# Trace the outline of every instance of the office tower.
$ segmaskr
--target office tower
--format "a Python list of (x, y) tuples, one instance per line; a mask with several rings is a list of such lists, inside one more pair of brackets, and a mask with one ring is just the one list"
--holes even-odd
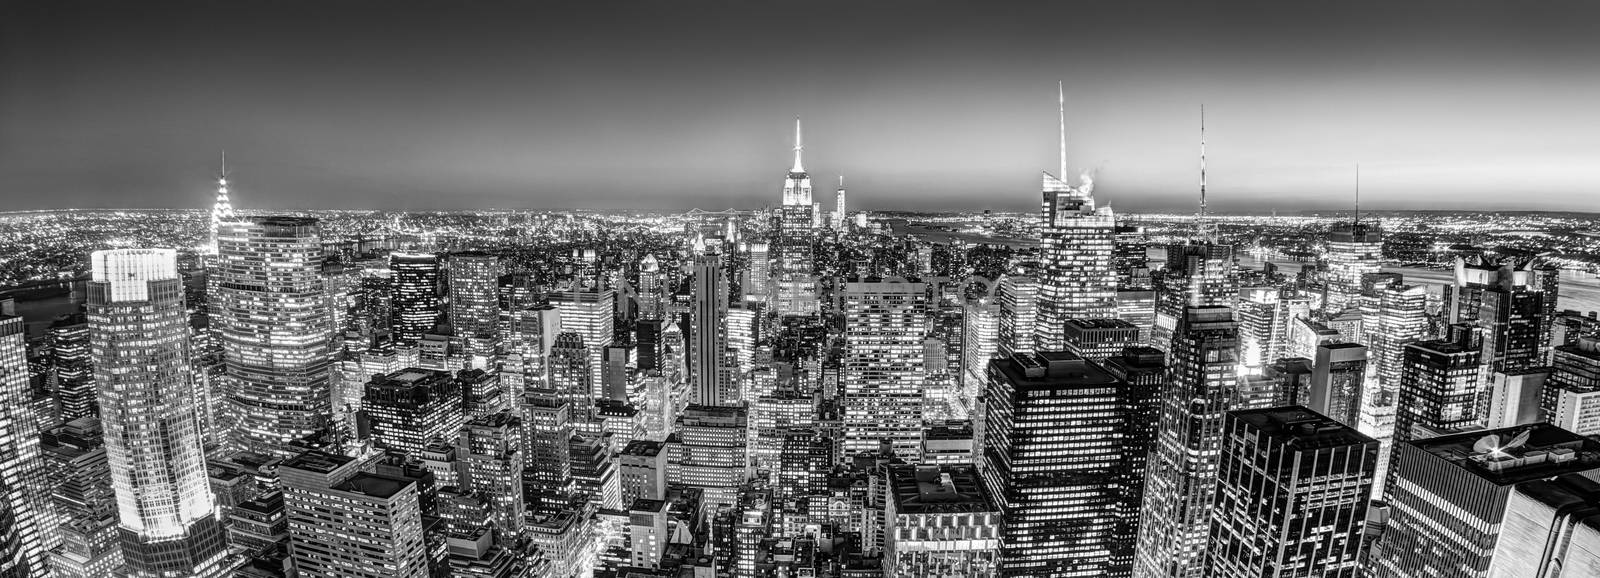
[(1487, 405), (1487, 415), (1481, 422), (1486, 429), (1494, 429), (1534, 423), (1542, 421), (1540, 417), (1541, 397), (1550, 374), (1547, 368), (1513, 373), (1493, 372), (1490, 377), (1488, 388), (1484, 391), (1490, 398)]
[(917, 463), (923, 465), (941, 465), (980, 464), (981, 451), (977, 451), (982, 440), (975, 437), (973, 428), (964, 422), (957, 422), (951, 425), (936, 425), (925, 428), (921, 438)]
[(693, 390), (693, 402), (702, 405), (730, 405), (738, 403), (737, 397), (730, 395), (733, 378), (731, 369), (722, 364), (728, 344), (728, 286), (720, 256), (714, 253), (697, 256), (694, 265), (694, 304), (691, 315), (690, 374)]
[(370, 425), (370, 440), (375, 447), (418, 458), (423, 447), (437, 437), (452, 438), (466, 421), (465, 396), (460, 381), (447, 372), (408, 368), (391, 374), (375, 376), (366, 384), (362, 401), (362, 410)]
[(884, 576), (888, 578), (935, 576), (993, 576), (1000, 567), (1002, 512), (972, 465), (895, 465), (887, 467), (885, 479), (888, 497), (884, 502), (885, 537)]
[(1143, 342), (1148, 342), (1155, 321), (1156, 293), (1148, 256), (1149, 240), (1144, 227), (1119, 223), (1114, 230), (1114, 251), (1112, 257), (1112, 267), (1116, 275), (1116, 289), (1115, 300), (1117, 311), (1117, 318), (1131, 323), (1140, 328)]
[(665, 342), (662, 337), (665, 330), (666, 321), (651, 319), (639, 320), (635, 325), (635, 337), (637, 356), (636, 366), (641, 371), (647, 373), (662, 371), (662, 363), (666, 353), (665, 348)]
[(1127, 224), (1118, 224), (1114, 230), (1114, 250), (1112, 256), (1112, 265), (1116, 278), (1116, 287), (1119, 292), (1128, 291), (1153, 291), (1153, 281), (1148, 256), (1149, 240), (1144, 227)]
[(462, 369), (454, 373), (464, 397), (464, 410), (468, 419), (494, 414), (506, 409), (512, 405), (505, 393), (498, 374), (479, 369)]
[[(1421, 285), (1389, 285), (1378, 290), (1378, 312), (1376, 323), (1368, 325), (1369, 345), (1372, 350), (1372, 357), (1377, 367), (1378, 389), (1384, 398), (1391, 398), (1398, 389), (1405, 345), (1428, 337), (1429, 325), (1426, 310), (1427, 301), (1426, 290)], [(1392, 399), (1385, 399), (1387, 403), (1392, 404)]]
[(441, 270), (439, 256), (431, 253), (397, 253), (390, 254), (389, 266), (392, 273), (391, 302), (393, 320), (391, 324), (396, 345), (407, 346), (416, 344), (424, 335), (433, 331), (439, 320), (441, 309), (439, 294)]
[(1151, 338), (1151, 346), (1165, 350), (1174, 336), (1174, 331), (1186, 307), (1233, 306), (1238, 296), (1235, 258), (1232, 246), (1199, 241), (1186, 244), (1167, 246), (1167, 264), (1156, 279), (1157, 293), (1156, 319)]
[(1117, 317), (1116, 296), (1117, 273), (1113, 268), (1115, 220), (1109, 207), (1096, 208), (1092, 194), (1093, 182), (1087, 174), (1081, 177), (1082, 185), (1075, 187), (1066, 183), (1064, 108), (1064, 95), (1060, 107), (1062, 160), (1059, 175), (1043, 174), (1042, 223), (1040, 231), (1043, 269), (1039, 282), (1038, 322), (1035, 327), (1036, 347), (1040, 350), (1058, 351), (1064, 349), (1063, 326), (1067, 319), (1076, 318), (1108, 319)]
[(350, 457), (312, 451), (285, 460), (278, 469), (290, 531), (290, 559), (300, 576), (325, 576), (419, 578), (430, 576), (429, 549), (425, 546), (420, 484), (415, 479), (360, 471), (361, 462)]
[(500, 373), (502, 385), (507, 396), (514, 403), (521, 399), (525, 391), (539, 387), (545, 387), (548, 357), (552, 350), (556, 337), (562, 330), (560, 310), (547, 303), (532, 305), (519, 306), (510, 311)]
[(836, 191), (836, 201), (834, 210), (831, 221), (831, 227), (836, 231), (841, 232), (845, 230), (848, 224), (847, 207), (847, 198), (846, 189), (844, 185), (844, 177), (840, 174), (838, 187)]
[(1532, 268), (1533, 280), (1531, 284), (1533, 289), (1541, 294), (1541, 313), (1540, 326), (1541, 330), (1538, 348), (1539, 354), (1539, 359), (1545, 359), (1549, 357), (1552, 347), (1557, 344), (1553, 342), (1555, 325), (1558, 311), (1560, 276), (1561, 270), (1554, 267), (1545, 265)]
[(1118, 373), (1065, 351), (1019, 354), (990, 362), (982, 432), (982, 471), (989, 490), (1001, 507), (1006, 523), (1002, 543), (1002, 576), (1127, 576), (1132, 559), (1134, 530), (1138, 523), (1139, 466), (1149, 449), (1149, 431), (1157, 373), (1147, 366), (1160, 366), (1159, 352), (1150, 360), (1148, 350), (1134, 349), (1131, 356), (1115, 358)]
[(93, 380), (93, 367), (91, 362), (89, 328), (86, 317), (81, 314), (74, 314), (58, 318), (52, 322), (47, 332), (51, 349), (51, 364), (55, 375), (56, 385), (55, 397), (60, 407), (62, 421), (69, 422), (82, 417), (99, 414), (99, 407)]
[[(125, 249), (93, 252), (87, 306), (92, 338), (91, 353), (99, 395), (106, 452), (118, 505), (122, 554), (131, 577), (222, 576), (226, 552), (225, 535), (209, 485), (197, 411), (200, 403), (189, 364), (189, 328), (175, 252), (167, 249)], [(224, 242), (224, 254), (230, 254), (231, 244)]]
[(1556, 347), (1552, 356), (1552, 370), (1544, 388), (1541, 406), (1544, 419), (1552, 424), (1582, 435), (1600, 434), (1600, 338), (1590, 337), (1581, 337), (1574, 344)]
[(979, 411), (976, 401), (984, 387), (988, 362), (999, 353), (999, 337), (1000, 305), (992, 296), (966, 300), (964, 304), (962, 319), (961, 374), (961, 400), (969, 413)]
[(770, 295), (772, 278), (771, 273), (771, 265), (770, 246), (766, 243), (757, 242), (748, 244), (746, 260), (748, 265), (748, 281), (742, 288), (745, 298), (761, 303), (765, 303)]
[(996, 298), (999, 303), (998, 340), (998, 354), (1004, 358), (1019, 353), (1030, 353), (1035, 351), (1034, 341), (1039, 288), (1037, 279), (1031, 276), (1015, 275), (1007, 274), (997, 281), (997, 291)]
[(467, 354), (474, 368), (485, 368), (491, 366), (500, 347), (500, 312), (498, 291), (499, 261), (495, 255), (479, 252), (460, 252), (449, 255), (448, 270), (450, 305), (450, 319), (455, 335), (465, 341)]
[(17, 316), (10, 295), (0, 296), (0, 488), (6, 491), (0, 495), (0, 517), (9, 517), (10, 526), (0, 529), (0, 553), (16, 552), (20, 556), (0, 561), (0, 569), (4, 569), (8, 561), (20, 573), (42, 574), (46, 572), (45, 552), (54, 545), (50, 531), (55, 521), (42, 459), (34, 413), (27, 404), (32, 398), (26, 343), (26, 329), (23, 317)]
[(549, 296), (550, 303), (560, 310), (562, 330), (576, 332), (582, 337), (582, 343), (588, 347), (590, 383), (602, 383), (603, 355), (605, 348), (611, 344), (614, 338), (614, 310), (617, 299), (616, 292), (611, 289), (596, 289), (584, 291), (575, 290), (555, 293)]
[[(1523, 484), (1569, 474), (1589, 473), (1600, 467), (1600, 443), (1545, 423), (1408, 441), (1397, 441), (1391, 465), (1393, 481), (1386, 490), (1391, 516), (1368, 561), (1367, 571), (1377, 576), (1485, 576), (1501, 537), (1511, 538), (1507, 531), (1508, 516), (1526, 513), (1506, 511), (1511, 493)], [(1529, 576), (1531, 568), (1524, 568), (1514, 575)]]
[(591, 505), (598, 508), (621, 508), (619, 483), (615, 466), (616, 460), (612, 454), (610, 434), (591, 435), (581, 434), (569, 438), (569, 448), (571, 475), (575, 494), (582, 497)]
[(455, 437), (455, 454), (461, 469), (459, 477), (461, 490), (486, 496), (490, 500), (493, 520), (500, 533), (499, 540), (503, 542), (512, 541), (521, 529), (526, 508), (522, 488), (525, 463), (522, 453), (522, 425), (508, 410), (476, 418), (466, 422)]
[(759, 324), (762, 310), (753, 307), (748, 303), (742, 303), (728, 310), (726, 355), (733, 354), (736, 364), (725, 367), (725, 373), (732, 373), (731, 384), (727, 386), (731, 392), (737, 392), (737, 384), (743, 373), (753, 368), (757, 344), (761, 337)]
[(1455, 262), (1455, 281), (1447, 311), (1447, 322), (1452, 323), (1471, 323), (1483, 328), (1483, 363), (1492, 371), (1513, 373), (1543, 364), (1545, 358), (1539, 344), (1546, 334), (1541, 324), (1545, 314), (1543, 300), (1545, 295), (1540, 289), (1531, 263), (1498, 265), (1483, 259), (1468, 260), (1458, 256)]
[(1139, 328), (1131, 323), (1118, 319), (1067, 319), (1064, 325), (1063, 347), (1067, 351), (1084, 358), (1098, 362), (1122, 353), (1126, 348), (1141, 344)]
[(748, 405), (750, 426), (748, 452), (753, 467), (758, 471), (765, 473), (769, 479), (776, 480), (781, 474), (781, 460), (784, 442), (791, 430), (817, 427), (817, 401), (812, 394), (798, 392), (791, 389), (782, 389), (761, 396)]
[(1306, 576), (1356, 578), (1362, 554), (1363, 535), (1380, 444), (1343, 423), (1297, 405), (1263, 410), (1227, 412), (1223, 425), (1215, 504), (1207, 555), (1208, 576)]
[(778, 231), (773, 245), (776, 261), (777, 297), (776, 311), (782, 316), (806, 316), (816, 314), (820, 307), (816, 290), (815, 268), (812, 241), (817, 217), (816, 206), (812, 199), (811, 181), (802, 164), (803, 148), (800, 123), (797, 117), (793, 165), (786, 176), (782, 193), (782, 203), (778, 210)]
[(668, 489), (667, 477), (668, 465), (668, 454), (665, 442), (650, 440), (635, 440), (628, 443), (618, 455), (618, 476), (622, 504), (631, 505), (637, 500), (665, 500)]
[(569, 396), (555, 389), (529, 389), (525, 396), (522, 411), (523, 436), (525, 441), (524, 492), (529, 499), (544, 494), (564, 497), (570, 486), (570, 459), (568, 441), (573, 435), (570, 413), (571, 404)]
[(666, 318), (666, 280), (657, 258), (652, 254), (648, 254), (639, 262), (639, 272), (637, 290), (639, 305), (639, 318), (643, 320), (660, 320)]
[(249, 220), (225, 223), (218, 235), (218, 253), (210, 318), (223, 349), (226, 377), (227, 406), (223, 413), (230, 423), (229, 447), (282, 457), (294, 454), (291, 443), (327, 432), (332, 422), (332, 379), (331, 322), (321, 274), (322, 259), (319, 226), (315, 219), (292, 217), (260, 217)]
[(1254, 371), (1258, 371), (1275, 360), (1286, 356), (1293, 321), (1310, 315), (1309, 299), (1285, 295), (1278, 287), (1253, 287), (1241, 289), (1236, 314), (1240, 323), (1241, 349), (1244, 365)]
[(1489, 578), (1512, 578), (1520, 576), (1565, 576), (1585, 572), (1591, 573), (1600, 566), (1600, 550), (1594, 546), (1600, 542), (1600, 483), (1581, 474), (1566, 474), (1548, 479), (1527, 481), (1514, 487), (1507, 498), (1503, 520), (1487, 573)]
[(1313, 367), (1313, 371), (1306, 396), (1297, 396), (1297, 403), (1347, 426), (1356, 427), (1359, 422), (1361, 405), (1365, 388), (1364, 379), (1367, 372), (1367, 347), (1351, 342), (1319, 345)]
[(747, 449), (748, 431), (748, 419), (746, 409), (737, 407), (690, 405), (684, 409), (676, 424), (677, 434), (668, 440), (669, 458), (669, 483), (675, 486), (680, 485), (701, 490), (705, 504), (736, 505), (738, 488), (749, 478)]
[(1478, 395), (1482, 356), (1481, 337), (1475, 328), (1464, 326), (1452, 326), (1451, 339), (1414, 342), (1405, 347), (1399, 389), (1397, 393), (1394, 442), (1414, 440), (1475, 428), (1480, 418), (1478, 410)]
[(1364, 279), (1380, 272), (1382, 263), (1383, 233), (1381, 225), (1377, 222), (1361, 223), (1358, 212), (1354, 220), (1335, 224), (1328, 233), (1324, 258), (1327, 264), (1326, 288), (1327, 294), (1323, 310), (1332, 313), (1359, 306)]
[(843, 451), (848, 454), (877, 452), (881, 440), (889, 440), (896, 454), (906, 459), (914, 459), (922, 426), (924, 367), (924, 337), (928, 305), (925, 284), (900, 280), (865, 279), (846, 282), (841, 293), (845, 323), (842, 377)]
[(584, 337), (577, 332), (565, 331), (557, 335), (546, 364), (547, 369), (546, 386), (563, 396), (570, 410), (570, 417), (577, 431), (595, 433), (591, 428), (594, 400), (590, 348), (585, 345)]
[(1230, 410), (1239, 384), (1236, 368), (1239, 353), (1238, 330), (1230, 309), (1224, 306), (1186, 307), (1176, 327), (1168, 357), (1168, 378), (1162, 389), (1157, 439), (1147, 471), (1134, 577), (1195, 577), (1203, 571), (1211, 505), (1213, 501), (1224, 413)]

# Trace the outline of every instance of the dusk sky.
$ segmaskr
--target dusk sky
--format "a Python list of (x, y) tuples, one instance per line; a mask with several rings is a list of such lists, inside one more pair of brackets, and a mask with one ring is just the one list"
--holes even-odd
[(1363, 208), (1558, 209), (1600, 211), (1600, 1), (1541, 2), (866, 2), (605, 2), (535, 3), (249, 2), (150, 3), (4, 2), (0, 16), (0, 210), (85, 207), (208, 207), (220, 150), (226, 147), (237, 207), (426, 209), (519, 208), (750, 209), (778, 203), (797, 114), (805, 124), (806, 164), (826, 209), (838, 174), (844, 174), (854, 205), (869, 209), (1037, 209), (1040, 172), (1057, 166), (1056, 81), (1064, 80), (1070, 169), (1098, 169), (1096, 197), (1122, 210), (1192, 210), (1197, 186), (1198, 108), (1206, 105), (1210, 207), (1221, 212), (1348, 207), (1359, 162)]

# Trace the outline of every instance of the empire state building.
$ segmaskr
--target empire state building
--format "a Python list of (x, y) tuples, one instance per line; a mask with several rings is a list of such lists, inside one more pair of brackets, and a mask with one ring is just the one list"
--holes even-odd
[(816, 314), (819, 310), (812, 246), (812, 240), (820, 224), (818, 220), (820, 213), (817, 204), (813, 202), (811, 180), (802, 165), (803, 144), (800, 121), (797, 117), (795, 131), (794, 162), (786, 177), (783, 189), (783, 205), (779, 208), (777, 237), (773, 243), (776, 261), (777, 293), (777, 312), (785, 316), (807, 316)]

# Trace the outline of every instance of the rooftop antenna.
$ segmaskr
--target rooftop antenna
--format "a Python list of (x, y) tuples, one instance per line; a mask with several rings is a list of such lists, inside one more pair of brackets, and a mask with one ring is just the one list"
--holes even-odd
[(802, 159), (803, 143), (802, 138), (800, 117), (796, 116), (795, 141), (794, 151), (795, 155), (794, 164), (790, 173), (803, 173)]
[(1360, 166), (1358, 162), (1355, 166), (1355, 194), (1354, 217), (1354, 223), (1359, 225), (1360, 221)]
[(1062, 81), (1058, 81), (1059, 147), (1059, 168), (1058, 177), (1065, 183), (1066, 175), (1066, 156), (1065, 137), (1064, 114), (1064, 85)]
[(1197, 218), (1197, 227), (1202, 238), (1209, 243), (1213, 239), (1207, 223), (1206, 176), (1205, 130), (1204, 119), (1204, 104), (1200, 105), (1200, 189), (1199, 210)]

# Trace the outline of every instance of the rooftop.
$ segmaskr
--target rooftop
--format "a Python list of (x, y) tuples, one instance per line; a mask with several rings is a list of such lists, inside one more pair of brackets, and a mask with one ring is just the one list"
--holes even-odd
[(390, 498), (412, 484), (412, 480), (402, 478), (365, 473), (358, 473), (342, 483), (335, 485), (333, 489), (371, 496), (382, 498)]
[(332, 472), (355, 459), (349, 456), (331, 454), (320, 451), (309, 451), (292, 457), (282, 463), (282, 467), (291, 468), (324, 474)]
[(1478, 431), (1405, 442), (1454, 464), (1464, 470), (1497, 485), (1507, 485), (1537, 479), (1600, 468), (1600, 443), (1556, 426), (1544, 423)]
[(1120, 381), (1095, 364), (1069, 352), (1057, 351), (1014, 355), (1009, 358), (991, 361), (1018, 390), (1034, 387), (1048, 388), (1071, 387), (1103, 387), (1116, 385)]
[(1264, 436), (1279, 440), (1283, 443), (1309, 449), (1338, 446), (1378, 443), (1370, 437), (1333, 419), (1301, 406), (1287, 406), (1274, 408), (1228, 412), (1231, 418), (1249, 424)]
[(888, 476), (889, 488), (898, 514), (958, 513), (963, 512), (989, 512), (997, 509), (986, 493), (977, 473), (976, 467), (968, 465), (936, 466), (895, 465), (889, 467)]

